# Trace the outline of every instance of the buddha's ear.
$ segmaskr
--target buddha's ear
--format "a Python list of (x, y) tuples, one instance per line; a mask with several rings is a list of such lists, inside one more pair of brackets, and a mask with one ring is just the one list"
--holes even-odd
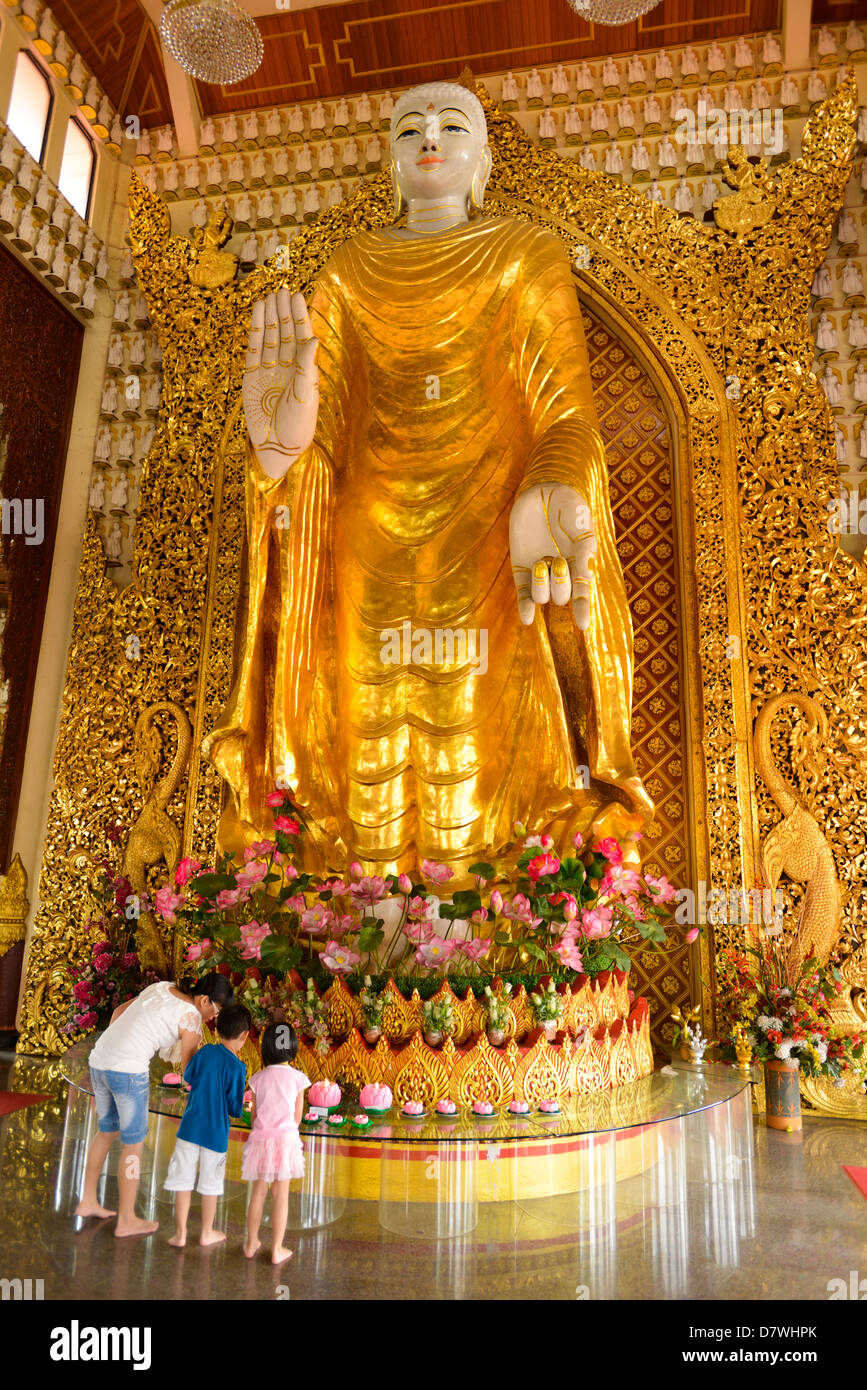
[(406, 206), (399, 186), (395, 162), (393, 158), (389, 161), (388, 170), (392, 185), (394, 212), (394, 220), (396, 221), (402, 214)]
[(484, 193), (492, 168), (492, 157), (489, 144), (485, 144), (480, 156), (472, 180), (469, 198), (470, 207), (482, 212), (483, 207)]

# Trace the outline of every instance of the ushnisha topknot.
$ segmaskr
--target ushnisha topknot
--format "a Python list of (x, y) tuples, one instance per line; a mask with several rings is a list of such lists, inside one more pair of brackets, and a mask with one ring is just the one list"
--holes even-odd
[(487, 144), (487, 128), (483, 107), (475, 94), (459, 83), (440, 82), (420, 85), (408, 90), (396, 102), (391, 115), (391, 142), (393, 147), (395, 132), (401, 119), (408, 111), (417, 110), (424, 112), (430, 103), (434, 103), (438, 109), (444, 106), (455, 105), (466, 111), (470, 118), (473, 133), (482, 145)]

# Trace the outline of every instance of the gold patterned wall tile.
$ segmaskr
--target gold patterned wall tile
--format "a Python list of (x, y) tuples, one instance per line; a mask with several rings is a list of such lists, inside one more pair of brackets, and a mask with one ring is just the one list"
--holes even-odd
[(555, 1049), (542, 1034), (518, 1062), (514, 1077), (514, 1093), (517, 1098), (536, 1105), (543, 1099), (556, 1099), (564, 1094), (564, 1083), (554, 1059)]
[(452, 1094), (457, 1103), (470, 1107), (475, 1100), (486, 1100), (495, 1105), (500, 1105), (511, 1099), (514, 1093), (512, 1079), (505, 1055), (492, 1048), (485, 1034), (481, 1033), (477, 1040), (469, 1051), (456, 1059), (452, 1076)]
[(440, 1055), (425, 1043), (420, 1033), (416, 1033), (397, 1058), (393, 1089), (396, 1100), (401, 1105), (408, 1101), (421, 1101), (428, 1110), (433, 1109), (438, 1101), (448, 1096), (449, 1088), (449, 1076)]

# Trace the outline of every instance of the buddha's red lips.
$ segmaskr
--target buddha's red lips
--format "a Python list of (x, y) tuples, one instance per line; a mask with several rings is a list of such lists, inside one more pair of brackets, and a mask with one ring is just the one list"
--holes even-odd
[(428, 165), (439, 165), (445, 162), (442, 158), (429, 157), (424, 159), (417, 161), (417, 167)]

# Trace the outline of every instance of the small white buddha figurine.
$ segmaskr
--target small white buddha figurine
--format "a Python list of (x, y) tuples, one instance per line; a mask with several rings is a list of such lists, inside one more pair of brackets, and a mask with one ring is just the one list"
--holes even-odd
[(650, 201), (662, 204), (664, 201), (664, 194), (657, 181), (656, 178), (652, 178), (648, 187), (646, 195)]
[(265, 180), (267, 169), (265, 153), (261, 150), (258, 150), (250, 156), (249, 163), (250, 177), (255, 180)]
[(617, 104), (617, 117), (619, 129), (623, 130), (635, 128), (635, 115), (633, 106), (631, 102), (628, 98), (622, 98)]
[(31, 208), (28, 204), (24, 209), (18, 223), (16, 238), (19, 242), (24, 243), (24, 249), (29, 249), (33, 246), (37, 235)]
[(725, 72), (727, 68), (727, 64), (724, 51), (717, 42), (712, 42), (708, 49), (707, 60), (707, 65), (709, 74), (721, 72)]
[(657, 147), (657, 154), (658, 166), (661, 171), (664, 168), (675, 168), (677, 165), (677, 152), (669, 136), (665, 135), (660, 141)]
[(89, 495), (89, 507), (93, 510), (99, 512), (103, 510), (105, 503), (105, 479), (104, 474), (98, 470), (93, 474), (90, 486)]
[(800, 103), (800, 95), (797, 83), (791, 75), (786, 72), (781, 81), (780, 98), (781, 102), (784, 107), (799, 107)]
[(280, 234), (276, 231), (271, 231), (268, 236), (264, 239), (260, 250), (258, 259), (260, 263), (264, 263), (268, 261), (275, 255), (280, 244)]
[(162, 182), (163, 192), (176, 192), (178, 185), (178, 169), (176, 163), (170, 163), (163, 166)]
[(45, 268), (49, 265), (53, 254), (52, 243), (49, 231), (48, 225), (44, 224), (38, 236), (34, 250), (34, 260), (41, 263)]
[(92, 278), (85, 282), (84, 289), (81, 298), (81, 302), (84, 309), (92, 312), (95, 306), (96, 300), (96, 293), (95, 280)]
[(12, 132), (7, 128), (3, 135), (2, 144), (0, 144), (0, 165), (14, 173), (17, 169), (23, 152), (17, 142)]
[(684, 177), (685, 176), (681, 176), (675, 190), (673, 198), (673, 204), (676, 210), (681, 213), (693, 214), (693, 196), (691, 190)]
[(174, 148), (174, 128), (170, 125), (160, 128), (157, 134), (157, 147), (159, 152), (171, 156)]
[(125, 472), (121, 471), (117, 476), (113, 483), (110, 500), (110, 504), (113, 509), (124, 511), (128, 503), (129, 491), (127, 476)]
[(765, 82), (758, 78), (751, 86), (750, 99), (750, 105), (751, 109), (764, 110), (770, 108), (770, 94)]
[(542, 79), (537, 69), (534, 67), (528, 75), (526, 87), (528, 103), (531, 101), (535, 104), (540, 104), (544, 101)]
[(860, 295), (864, 292), (862, 271), (858, 262), (851, 257), (846, 259), (842, 273), (842, 288), (846, 297)]
[(146, 158), (150, 158), (152, 151), (152, 140), (150, 130), (147, 128), (142, 129), (137, 142), (136, 151), (137, 155)]
[(70, 41), (64, 31), (60, 30), (57, 34), (54, 43), (54, 58), (60, 65), (68, 70), (74, 55), (74, 51)]
[(860, 404), (867, 404), (867, 367), (863, 362), (859, 362), (855, 371), (852, 382), (854, 398)]
[(736, 70), (749, 69), (753, 68), (754, 64), (754, 54), (751, 43), (743, 36), (740, 36), (735, 43), (734, 58), (735, 66)]
[(362, 93), (355, 103), (355, 115), (356, 127), (363, 130), (369, 127), (372, 117), (372, 109), (370, 100), (367, 93)]
[(53, 203), (55, 197), (55, 193), (47, 177), (43, 174), (38, 183), (35, 195), (35, 203), (38, 208), (47, 213), (50, 214)]
[(288, 175), (289, 163), (288, 149), (282, 145), (274, 150), (272, 158), (272, 168), (275, 178), (279, 179), (283, 179)]
[(69, 267), (69, 263), (67, 259), (64, 245), (61, 243), (56, 247), (54, 256), (51, 265), (51, 272), (54, 277), (65, 283)]
[(838, 67), (835, 76), (834, 83), (835, 87), (838, 87), (847, 80), (848, 74), (848, 65), (842, 62)]
[(348, 126), (349, 120), (349, 108), (345, 98), (341, 97), (337, 102), (334, 108), (333, 115), (333, 129), (344, 129)]
[(118, 458), (129, 462), (133, 457), (135, 446), (135, 428), (130, 424), (126, 424), (121, 427), (118, 436), (117, 450)]
[(143, 405), (148, 414), (156, 414), (158, 410), (161, 391), (161, 385), (159, 377), (155, 375), (150, 375), (145, 380), (145, 386), (143, 394)]
[[(206, 186), (211, 187), (221, 188), (223, 183), (223, 167), (221, 159), (216, 155), (207, 159), (205, 166), (205, 180)], [(230, 162), (230, 166), (233, 161), (239, 159), (237, 155), (233, 155)], [(243, 176), (243, 165), (240, 170)]]
[(829, 317), (826, 311), (822, 310), (816, 327), (815, 338), (817, 348), (822, 352), (831, 351), (836, 351), (838, 344), (837, 333), (833, 322)]
[(723, 105), (726, 112), (740, 111), (744, 109), (744, 101), (739, 89), (734, 81), (729, 81), (725, 88), (723, 96)]
[(142, 367), (146, 358), (146, 340), (144, 335), (140, 332), (136, 332), (129, 337), (129, 357), (131, 366), (136, 367)]
[(213, 119), (208, 115), (202, 119), (199, 130), (199, 143), (200, 147), (205, 146), (212, 147), (215, 139), (215, 128)]
[(200, 165), (198, 159), (192, 159), (185, 165), (184, 172), (184, 184), (185, 190), (194, 191), (198, 189), (200, 180)]
[(552, 76), (552, 101), (559, 97), (560, 102), (568, 100), (568, 79), (565, 69), (562, 64), (558, 64)]
[(242, 119), (241, 127), (242, 139), (257, 141), (259, 135), (258, 116), (256, 111), (250, 110), (245, 113)]
[(836, 226), (837, 241), (842, 245), (857, 243), (858, 239), (857, 225), (850, 210), (844, 208), (839, 215)]
[(280, 201), (280, 209), (281, 219), (289, 219), (294, 220), (297, 213), (297, 200), (295, 190), (291, 186), (282, 193)]
[(335, 148), (330, 139), (326, 139), (320, 146), (318, 152), (318, 164), (320, 171), (333, 171), (335, 160)]
[(850, 348), (855, 350), (867, 348), (867, 326), (859, 310), (855, 309), (850, 313), (847, 329), (847, 337)]
[(144, 458), (147, 454), (152, 443), (156, 427), (153, 423), (142, 426), (141, 435), (141, 457)]
[(714, 158), (718, 163), (722, 163), (727, 157), (729, 148), (728, 135), (726, 128), (722, 125), (716, 131), (714, 136), (713, 145)]
[(97, 121), (104, 129), (108, 129), (112, 121), (112, 108), (106, 96), (103, 96), (100, 101), (97, 113)]
[(611, 142), (606, 149), (604, 164), (605, 172), (611, 175), (618, 176), (622, 175), (623, 171), (623, 157), (619, 147), (616, 143)]
[(503, 79), (501, 89), (501, 99), (503, 103), (518, 103), (518, 85), (512, 72), (508, 71)]
[(564, 117), (564, 126), (567, 143), (576, 143), (581, 136), (582, 132), (582, 121), (581, 114), (577, 106), (573, 103), (569, 105)]
[(114, 378), (108, 378), (105, 382), (103, 387), (100, 410), (102, 414), (112, 416), (116, 415), (118, 403), (118, 395), (116, 383)]
[(631, 145), (630, 154), (630, 160), (632, 168), (634, 172), (649, 172), (650, 164), (649, 152), (642, 138), (640, 137)]
[(555, 141), (557, 133), (554, 118), (550, 108), (546, 108), (539, 114), (539, 122), (538, 126), (540, 139)]
[(813, 68), (808, 75), (807, 84), (807, 94), (808, 100), (812, 103), (816, 103), (825, 100), (827, 93), (827, 89), (825, 81), (817, 69)]
[(839, 407), (842, 401), (841, 386), (838, 378), (831, 366), (827, 365), (820, 379), (821, 386), (831, 407)]
[(678, 121), (683, 120), (688, 113), (690, 108), (681, 88), (678, 86), (673, 89), (670, 100), (670, 114), (672, 121)]
[(224, 144), (234, 144), (238, 138), (238, 125), (236, 117), (231, 114), (222, 118), (221, 123), (221, 139)]
[(84, 93), (84, 104), (95, 112), (101, 99), (101, 90), (96, 78), (93, 74), (89, 80)]
[(865, 40), (863, 32), (857, 23), (852, 19), (848, 24), (844, 42), (848, 54), (852, 54), (857, 52), (861, 52), (865, 50)]
[(10, 229), (14, 231), (20, 215), (21, 205), (13, 195), (11, 184), (6, 184), (0, 199), (0, 220), (4, 225), (4, 229)]
[(353, 170), (357, 169), (359, 161), (359, 154), (357, 142), (353, 136), (350, 136), (348, 140), (344, 143), (342, 152), (343, 170)]
[(109, 132), (110, 140), (113, 144), (122, 147), (124, 140), (128, 138), (119, 116), (116, 112), (111, 123)]
[(817, 41), (817, 50), (820, 58), (828, 57), (832, 56), (837, 57), (838, 53), (837, 43), (833, 34), (827, 26), (823, 25), (820, 29)]
[(590, 125), (592, 133), (602, 132), (610, 136), (610, 125), (608, 112), (606, 107), (601, 100), (597, 100), (591, 109), (590, 116)]
[(236, 183), (243, 184), (246, 179), (246, 164), (243, 156), (239, 153), (234, 153), (229, 157), (227, 165), (227, 172), (228, 178), (231, 183)]
[(685, 151), (686, 162), (688, 167), (700, 166), (704, 170), (705, 164), (704, 148), (702, 143), (697, 137), (696, 131), (691, 138), (687, 139)]
[(21, 155), (20, 164), (18, 169), (17, 182), (18, 186), (26, 190), (28, 195), (32, 197), (33, 184), (39, 172), (38, 167), (26, 149)]
[(392, 113), (394, 106), (394, 100), (388, 90), (379, 98), (378, 111), (379, 118), (382, 123), (390, 123)]
[(279, 139), (281, 134), (281, 115), (278, 108), (271, 108), (265, 113), (263, 123), (265, 136), (270, 139)]
[(592, 92), (594, 85), (593, 73), (585, 59), (578, 67), (576, 71), (576, 90), (579, 94), (583, 92)]
[(250, 264), (256, 262), (258, 251), (258, 243), (255, 234), (251, 233), (246, 236), (239, 249), (239, 258), (242, 264)]
[(865, 418), (860, 430), (858, 438), (859, 442), (859, 456), (864, 459), (867, 459), (867, 418)]
[(645, 84), (647, 79), (647, 74), (644, 62), (640, 56), (634, 54), (629, 59), (627, 63), (627, 80), (630, 85)]
[(300, 106), (296, 105), (290, 108), (288, 119), (288, 133), (300, 136), (303, 132), (303, 113)]
[(110, 336), (107, 357), (108, 366), (114, 369), (122, 370), (124, 361), (124, 338), (119, 332), (113, 331)]
[(295, 168), (296, 174), (305, 174), (309, 175), (312, 168), (312, 150), (309, 144), (305, 142), (301, 146), (296, 155)]
[(233, 210), (234, 221), (238, 224), (250, 224), (253, 219), (253, 206), (249, 194), (245, 191), (239, 195), (235, 202)]
[(94, 451), (96, 460), (100, 462), (107, 462), (111, 455), (112, 441), (112, 433), (109, 425), (103, 422), (99, 425)]
[(73, 263), (70, 268), (69, 274), (67, 278), (67, 291), (80, 299), (84, 286), (83, 276), (78, 263)]
[(708, 175), (703, 182), (701, 187), (700, 194), (703, 208), (705, 212), (709, 211), (713, 204), (720, 195), (721, 191), (720, 187), (717, 182)]
[(608, 56), (603, 64), (602, 71), (602, 75), (603, 87), (607, 89), (613, 88), (620, 89), (621, 85), (621, 73), (619, 67), (612, 57)]
[(811, 293), (814, 297), (821, 298), (831, 298), (832, 294), (832, 281), (829, 267), (826, 262), (819, 266), (814, 275), (811, 287)]
[(848, 461), (848, 449), (845, 432), (835, 420), (834, 424), (835, 440), (835, 454), (838, 465), (845, 465)]
[(309, 115), (310, 127), (310, 132), (324, 132), (326, 125), (326, 116), (324, 104), (318, 99), (310, 109)]
[(645, 127), (652, 125), (660, 124), (662, 112), (660, 104), (658, 100), (652, 93), (644, 98), (643, 105), (643, 116)]
[(371, 134), (365, 145), (365, 159), (368, 169), (378, 166), (381, 160), (382, 154), (382, 150), (379, 139), (376, 134)]
[(781, 63), (782, 61), (782, 52), (778, 41), (775, 35), (771, 32), (767, 32), (764, 37), (762, 43), (762, 60), (764, 66)]
[(583, 149), (579, 158), (579, 162), (582, 168), (588, 171), (596, 171), (597, 166), (595, 155), (591, 147), (588, 145)]
[(305, 220), (313, 217), (318, 216), (321, 206), (321, 198), (318, 185), (313, 183), (304, 189), (303, 200), (303, 211)]
[(274, 214), (274, 200), (270, 189), (266, 188), (259, 196), (258, 201), (258, 214), (257, 225), (264, 223), (270, 223)]
[(698, 77), (699, 71), (699, 61), (696, 53), (692, 46), (687, 46), (681, 55), (680, 64), (680, 70), (682, 79), (692, 79)]
[(119, 522), (115, 519), (112, 523), (105, 538), (105, 550), (108, 561), (113, 564), (119, 564), (121, 560), (123, 537)]
[(193, 205), (192, 214), (192, 223), (194, 227), (202, 228), (206, 225), (208, 218), (208, 206), (203, 198), (199, 198)]
[(656, 81), (667, 80), (673, 80), (673, 67), (672, 62), (666, 50), (662, 47), (654, 58), (654, 73)]

